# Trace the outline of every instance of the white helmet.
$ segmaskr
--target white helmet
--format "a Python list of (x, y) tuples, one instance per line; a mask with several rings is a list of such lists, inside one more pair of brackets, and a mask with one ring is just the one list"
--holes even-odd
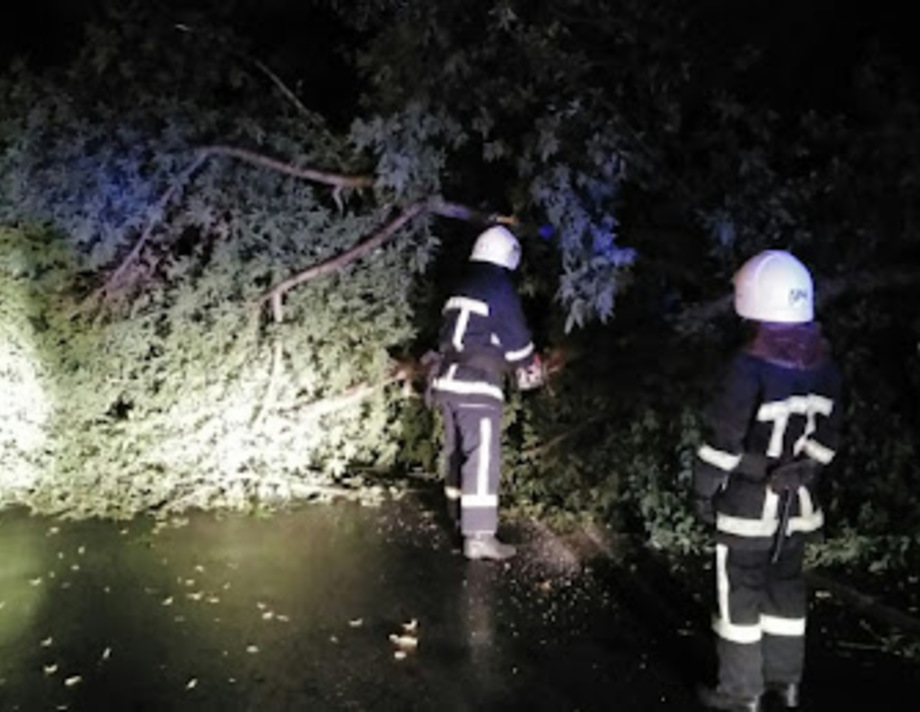
[(506, 228), (502, 226), (492, 226), (479, 235), (473, 247), (470, 257), (470, 261), (479, 261), (492, 263), (510, 270), (515, 270), (520, 262), (521, 249), (517, 238)]
[(809, 271), (800, 261), (788, 252), (779, 250), (767, 250), (748, 260), (734, 275), (734, 307), (738, 315), (751, 320), (781, 323), (805, 323), (813, 320), (813, 284)]

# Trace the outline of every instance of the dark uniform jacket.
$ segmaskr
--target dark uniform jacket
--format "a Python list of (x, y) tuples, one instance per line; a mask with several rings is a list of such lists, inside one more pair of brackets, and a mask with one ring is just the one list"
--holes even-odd
[(770, 476), (779, 466), (797, 462), (805, 464), (800, 485), (795, 487), (787, 535), (816, 533), (824, 524), (817, 491), (817, 473), (834, 458), (838, 446), (841, 412), (841, 378), (816, 324), (763, 327), (752, 343), (732, 360), (728, 373), (706, 412), (708, 438), (699, 450), (694, 475), (694, 488), (697, 498), (714, 500), (718, 542), (742, 548), (770, 548), (780, 520), (780, 496), (770, 485)]
[(444, 305), (443, 314), (444, 320), (439, 339), (441, 362), (431, 386), (436, 399), (454, 399), (472, 403), (501, 403), (504, 399), (502, 385), (505, 374), (519, 367), (529, 366), (535, 357), (531, 334), (526, 323), (519, 299), (506, 269), (486, 262), (471, 262), (467, 275)]

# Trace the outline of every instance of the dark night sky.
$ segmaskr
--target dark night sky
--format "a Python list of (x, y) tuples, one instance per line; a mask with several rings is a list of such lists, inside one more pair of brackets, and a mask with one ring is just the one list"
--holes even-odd
[[(706, 7), (712, 19), (714, 36), (740, 32), (763, 41), (785, 56), (789, 63), (828, 65), (837, 56), (849, 54), (866, 38), (875, 35), (891, 50), (916, 65), (920, 57), (914, 24), (908, 20), (899, 4), (889, 0), (855, 3), (826, 0), (699, 0), (693, 7)], [(0, 40), (5, 58), (16, 52), (35, 52), (50, 51), (75, 36), (82, 20), (93, 7), (102, 4), (97, 0), (31, 0), (18, 6), (15, 15), (7, 14), (0, 26)], [(249, 10), (245, 27), (269, 34), (274, 31), (291, 42), (303, 35), (304, 26), (298, 23), (309, 16), (308, 3), (301, 0), (242, 0), (236, 5)], [(153, 1), (162, 7), (193, 7), (208, 3), (171, 0)], [(296, 23), (298, 32), (292, 32), (292, 23)]]
[[(873, 40), (885, 51), (898, 57), (915, 72), (920, 65), (920, 43), (915, 42), (916, 29), (892, 0), (852, 3), (828, 0), (698, 0), (689, 7), (708, 18), (704, 23), (716, 52), (722, 42), (750, 41), (765, 48), (765, 58), (757, 77), (782, 102), (812, 102), (835, 106), (835, 97), (845, 91), (850, 79), (850, 67), (862, 57)], [(238, 0), (236, 4), (247, 12), (237, 24), (237, 30), (252, 37), (256, 53), (289, 81), (301, 80), (321, 91), (341, 64), (332, 51), (335, 38), (325, 17), (319, 19), (304, 0)], [(26, 54), (36, 61), (60, 59), (78, 43), (82, 21), (99, 0), (31, 0), (18, 8), (16, 17), (8, 14), (0, 26), (0, 61), (4, 64), (15, 54)], [(167, 9), (200, 6), (203, 1), (153, 0), (166, 11), (179, 17), (179, 11)], [(302, 71), (313, 71), (313, 76), (292, 76), (285, 63)]]
[(715, 36), (731, 30), (764, 48), (765, 54), (761, 76), (765, 84), (775, 84), (783, 98), (793, 103), (824, 103), (837, 109), (834, 99), (846, 91), (851, 81), (851, 68), (866, 58), (871, 46), (895, 57), (916, 76), (920, 61), (916, 34), (905, 22), (902, 10), (889, 0), (875, 2), (849, 3), (838, 0), (748, 0), (741, 2), (726, 0), (708, 0), (710, 7), (719, 8), (715, 14), (724, 17), (724, 28), (714, 29)]

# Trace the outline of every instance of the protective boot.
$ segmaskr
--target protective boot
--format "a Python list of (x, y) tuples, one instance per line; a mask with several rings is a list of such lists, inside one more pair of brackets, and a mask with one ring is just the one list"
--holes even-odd
[(463, 553), (466, 558), (472, 560), (487, 559), (500, 561), (508, 559), (514, 556), (516, 552), (516, 547), (501, 542), (492, 534), (476, 534), (464, 538)]
[(717, 688), (700, 687), (697, 691), (699, 700), (703, 706), (709, 709), (722, 710), (726, 712), (762, 712), (762, 709), (760, 697), (746, 698), (740, 698), (729, 695)]
[(800, 691), (798, 683), (768, 683), (766, 687), (768, 693), (774, 696), (787, 709), (794, 709), (799, 707), (800, 703)]

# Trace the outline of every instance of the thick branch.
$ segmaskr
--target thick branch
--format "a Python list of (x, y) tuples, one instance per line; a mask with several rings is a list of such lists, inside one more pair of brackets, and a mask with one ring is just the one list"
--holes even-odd
[[(349, 263), (372, 251), (381, 245), (393, 235), (404, 225), (427, 208), (430, 201), (418, 201), (405, 209), (395, 218), (353, 248), (335, 257), (292, 276), (275, 286), (258, 301), (260, 310), (267, 301), (271, 304), (273, 321), (279, 325), (284, 320), (283, 295), (291, 289), (308, 280), (337, 271)], [(282, 357), (282, 347), (279, 334), (274, 334), (275, 342), (268, 386), (260, 408), (253, 421), (254, 426), (274, 407), (274, 397), (283, 368)]]
[[(307, 281), (339, 270), (351, 262), (373, 251), (389, 239), (403, 226), (429, 207), (429, 200), (420, 200), (404, 208), (402, 212), (379, 229), (366, 239), (349, 250), (319, 264), (311, 267), (286, 279), (273, 287), (258, 300), (260, 306), (270, 301), (274, 304), (285, 293), (291, 289)], [(281, 310), (276, 310), (276, 321), (277, 315)]]
[(243, 148), (221, 145), (213, 145), (200, 148), (199, 153), (209, 156), (223, 155), (235, 158), (294, 177), (342, 188), (360, 188), (371, 187), (375, 181), (372, 176), (352, 176), (304, 168)]
[[(211, 145), (197, 149), (195, 158), (163, 194), (151, 210), (147, 223), (140, 237), (131, 250), (101, 286), (92, 292), (82, 303), (81, 309), (110, 293), (119, 283), (130, 266), (139, 256), (149, 241), (155, 228), (161, 221), (167, 207), (188, 183), (194, 173), (212, 156), (228, 156), (294, 177), (333, 186), (339, 191), (346, 188), (360, 188), (373, 186), (374, 180), (372, 176), (346, 175), (300, 167), (244, 148), (222, 145)], [(445, 217), (485, 223), (517, 224), (515, 218), (482, 212), (437, 198), (431, 198), (411, 205), (399, 216), (366, 241), (355, 248), (332, 260), (293, 277), (272, 289), (261, 302), (272, 298), (276, 321), (281, 322), (280, 296), (289, 289), (311, 278), (334, 271), (372, 250), (387, 239), (408, 221), (424, 210)]]
[(430, 200), (428, 206), (428, 211), (439, 216), (486, 224), (494, 223), (512, 226), (518, 224), (517, 219), (512, 216), (505, 216), (493, 213), (485, 213), (460, 204), (446, 201), (437, 197)]
[(271, 300), (276, 321), (281, 322), (280, 298), (283, 294), (306, 281), (338, 271), (350, 263), (380, 247), (408, 222), (423, 212), (429, 212), (440, 216), (477, 222), (492, 223), (515, 224), (515, 218), (481, 212), (456, 203), (446, 202), (438, 196), (413, 202), (394, 218), (367, 238), (349, 250), (292, 276), (273, 287), (258, 300), (260, 306)]

